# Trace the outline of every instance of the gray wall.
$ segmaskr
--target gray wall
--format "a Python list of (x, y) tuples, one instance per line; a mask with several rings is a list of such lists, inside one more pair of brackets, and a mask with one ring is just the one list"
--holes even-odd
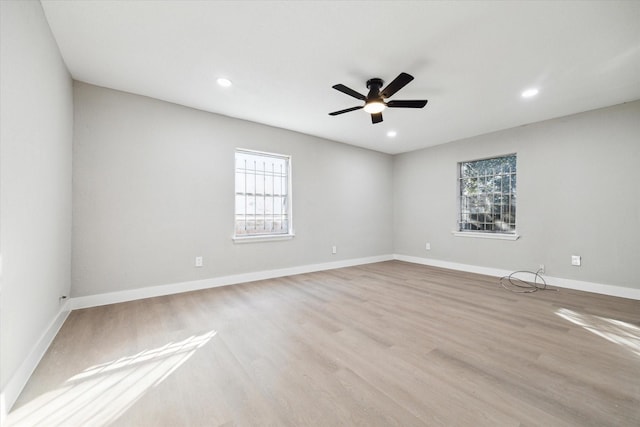
[[(392, 215), (391, 198), (393, 161), (391, 156), (301, 134), (204, 112), (152, 99), (76, 82), (74, 86), (75, 119), (73, 166), (73, 240), (72, 295), (76, 297), (236, 274), (388, 254), (392, 253)], [(293, 181), (293, 221), (296, 237), (287, 241), (234, 244), (232, 240), (234, 215), (234, 151), (238, 147), (292, 155)], [(204, 256), (204, 268), (194, 268), (194, 256)], [(336, 255), (331, 254), (331, 245), (339, 247)]]
[[(638, 162), (640, 158), (640, 101), (484, 135), (393, 157), (309, 136), (221, 116), (82, 83), (75, 83), (74, 200), (72, 296), (81, 296), (258, 271), (394, 253), (505, 270), (534, 269), (545, 263), (548, 276), (629, 287), (640, 288), (633, 269), (640, 260), (636, 247), (640, 209)], [(233, 153), (236, 146), (293, 155), (293, 201), (295, 238), (291, 241), (233, 244)], [(454, 237), (457, 209), (456, 182), (457, 162), (513, 152), (518, 153), (518, 241), (502, 241)], [(570, 266), (571, 254), (583, 256), (583, 267)], [(196, 269), (193, 265), (195, 256), (204, 255), (205, 267)], [(338, 255), (331, 255), (331, 245), (338, 245)], [(431, 252), (424, 249), (425, 241), (432, 244)]]
[(2, 261), (0, 300), (0, 381), (3, 390), (60, 310), (59, 296), (69, 294), (70, 282), (72, 124), (73, 113), (71, 79), (62, 60), (43, 13), (40, 3), (33, 1), (1, 1), (0, 6), (0, 47), (1, 51), (0, 88), (1, 95), (0, 114), (0, 165), (1, 175), (0, 218), (0, 250)]
[[(640, 260), (640, 101), (524, 126), (400, 155), (394, 157), (394, 250), (399, 254), (506, 270), (526, 269), (535, 271), (539, 264), (545, 264), (548, 276), (636, 288), (640, 288), (640, 280), (637, 273)], [(453, 236), (451, 232), (456, 229), (457, 201), (457, 162), (517, 152), (518, 182), (518, 207), (517, 228), (521, 238), (516, 241), (477, 239)], [(582, 267), (570, 266), (571, 254), (582, 255)], [(431, 242), (432, 251), (425, 251), (425, 242)]]

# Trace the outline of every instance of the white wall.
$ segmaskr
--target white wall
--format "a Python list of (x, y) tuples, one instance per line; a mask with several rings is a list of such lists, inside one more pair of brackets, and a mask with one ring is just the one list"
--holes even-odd
[(28, 364), (40, 358), (33, 352), (43, 351), (47, 343), (41, 340), (60, 315), (60, 295), (69, 295), (70, 285), (72, 120), (72, 83), (44, 16), (40, 2), (34, 1), (1, 1), (0, 6), (0, 62), (1, 120), (0, 141), (1, 194), (0, 199), (0, 252), (2, 259), (0, 299), (0, 381), (3, 403), (10, 406), (33, 367)]
[[(553, 277), (640, 289), (640, 280), (637, 273), (640, 255), (640, 101), (629, 103), (493, 133), (396, 156), (394, 162), (394, 247), (397, 254), (512, 271), (520, 269), (536, 270), (539, 264), (545, 264), (547, 274)], [(457, 203), (457, 162), (488, 157), (517, 152), (518, 184), (518, 205), (517, 228), (522, 237), (516, 241), (504, 241), (455, 237), (451, 233), (456, 227)], [(570, 266), (571, 254), (582, 255), (582, 267)], [(432, 251), (425, 251), (425, 242), (431, 242)]]
[[(77, 297), (244, 273), (392, 254), (391, 223), (392, 156), (293, 132), (204, 112), (153, 99), (76, 82), (74, 86), (75, 119), (73, 170), (73, 239), (72, 296)], [(238, 147), (292, 155), (294, 239), (285, 241), (234, 244), (232, 240), (234, 217), (234, 151)], [(204, 268), (194, 268), (194, 256), (204, 256)], [(331, 245), (339, 247), (336, 255), (331, 254)]]

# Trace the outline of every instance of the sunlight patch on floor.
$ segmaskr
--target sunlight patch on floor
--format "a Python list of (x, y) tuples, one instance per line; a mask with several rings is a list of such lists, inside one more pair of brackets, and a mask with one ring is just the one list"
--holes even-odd
[(135, 355), (124, 357), (104, 364), (93, 366), (71, 377), (60, 388), (44, 394), (9, 414), (7, 426), (16, 427), (40, 425), (55, 426), (104, 426), (113, 422), (129, 408), (151, 388), (159, 384), (216, 335), (216, 330), (204, 334), (190, 337), (179, 342), (171, 342), (161, 347), (143, 351)]
[(587, 314), (583, 314), (567, 309), (562, 308), (556, 311), (557, 315), (611, 342), (626, 348), (636, 355), (640, 357), (640, 327), (629, 323), (609, 318)]

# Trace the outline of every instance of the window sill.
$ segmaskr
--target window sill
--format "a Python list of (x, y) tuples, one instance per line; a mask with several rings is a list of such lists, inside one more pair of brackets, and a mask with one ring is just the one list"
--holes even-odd
[(289, 240), (296, 236), (293, 232), (288, 234), (274, 235), (260, 235), (238, 236), (233, 236), (232, 239), (235, 243), (253, 243), (271, 241), (278, 241)]
[(467, 232), (453, 231), (452, 234), (457, 237), (464, 237), (479, 238), (490, 239), (505, 240), (509, 240), (513, 241), (519, 239), (520, 235), (516, 234), (509, 234), (491, 233), (471, 232)]

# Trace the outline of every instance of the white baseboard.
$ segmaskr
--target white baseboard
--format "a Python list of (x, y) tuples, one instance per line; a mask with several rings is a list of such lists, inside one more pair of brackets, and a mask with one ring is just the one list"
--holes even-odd
[[(394, 254), (352, 259), (324, 263), (224, 276), (200, 280), (147, 287), (115, 292), (73, 298), (69, 299), (69, 308), (73, 310), (142, 299), (205, 289), (254, 281), (340, 268), (392, 260), (397, 260), (438, 267), (499, 277), (508, 275), (513, 271), (411, 256), (398, 254)], [(640, 289), (617, 286), (545, 276), (544, 277), (550, 285), (620, 297), (640, 300)]]
[(443, 268), (474, 273), (498, 277), (501, 277), (510, 274), (512, 271), (498, 269), (465, 264), (451, 262), (434, 259), (424, 258), (399, 254), (394, 254), (394, 259), (396, 260), (419, 264)]
[(27, 357), (22, 363), (18, 369), (12, 376), (4, 388), (0, 393), (0, 425), (3, 425), (9, 411), (12, 407), (32, 374), (36, 368), (71, 311), (68, 300), (61, 307), (59, 311), (38, 340)]
[[(640, 289), (612, 285), (581, 281), (570, 279), (560, 278), (543, 275), (544, 278), (548, 285), (558, 287), (602, 294), (612, 296), (640, 300)], [(512, 271), (471, 265), (439, 260), (398, 254), (394, 254), (393, 259), (407, 262), (462, 271), (498, 277), (508, 276)]]
[(324, 263), (239, 274), (186, 282), (140, 288), (80, 297), (73, 297), (68, 301), (72, 310), (143, 299), (211, 288), (241, 283), (320, 271), (393, 260), (393, 255), (382, 255), (372, 257), (360, 258)]

